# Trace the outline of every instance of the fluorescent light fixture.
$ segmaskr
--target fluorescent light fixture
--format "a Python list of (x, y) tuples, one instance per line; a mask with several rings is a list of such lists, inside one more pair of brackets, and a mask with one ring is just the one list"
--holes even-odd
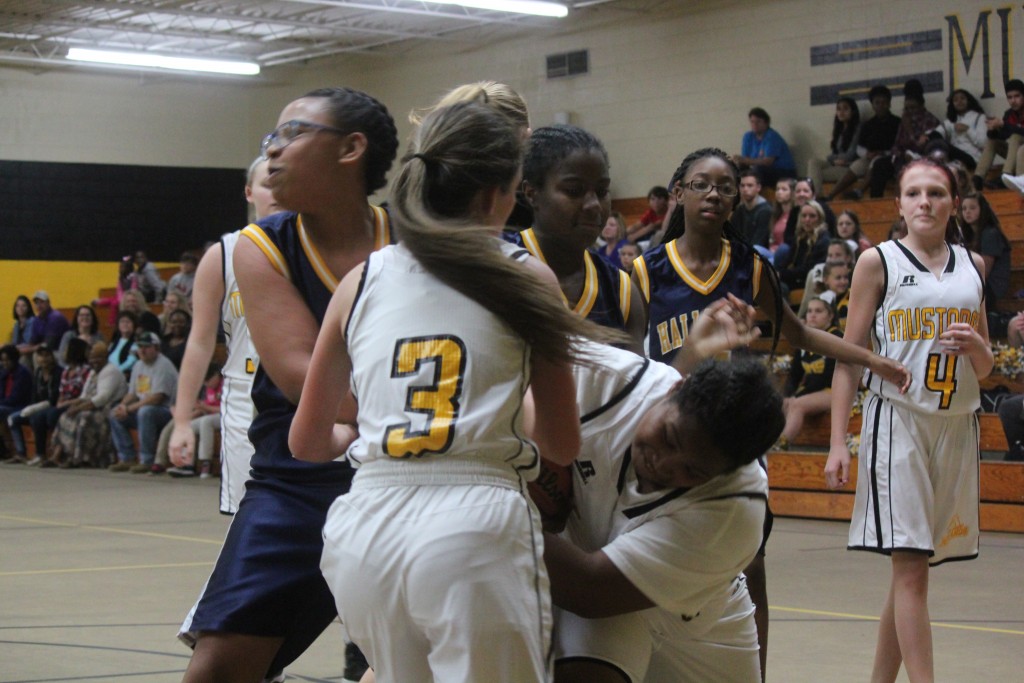
[(178, 57), (144, 53), (108, 51), (79, 48), (70, 48), (66, 57), (71, 60), (130, 66), (146, 67), (198, 72), (206, 72), (239, 75), (257, 75), (261, 71), (258, 63)]
[(436, 0), (443, 4), (449, 4), (482, 9), (561, 18), (567, 16), (568, 8), (562, 3), (543, 0)]

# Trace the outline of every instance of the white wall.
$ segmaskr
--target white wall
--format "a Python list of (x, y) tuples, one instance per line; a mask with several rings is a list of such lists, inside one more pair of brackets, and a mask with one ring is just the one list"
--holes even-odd
[[(809, 106), (810, 85), (948, 69), (946, 14), (958, 13), (970, 42), (978, 12), (988, 6), (979, 0), (784, 0), (706, 4), (680, 1), (661, 3), (659, 12), (624, 12), (613, 4), (597, 7), (585, 22), (567, 22), (520, 39), (468, 50), (417, 43), (398, 56), (352, 58), (269, 72), (267, 83), (257, 85), (57, 72), (38, 74), (0, 67), (0, 159), (227, 167), (243, 168), (254, 155), (260, 136), (271, 129), (283, 104), (313, 86), (347, 84), (367, 90), (388, 105), (406, 136), (408, 109), (428, 104), (453, 84), (486, 78), (507, 81), (529, 101), (535, 127), (552, 123), (555, 112), (571, 111), (574, 122), (591, 130), (604, 140), (611, 157), (614, 196), (643, 196), (651, 184), (664, 183), (686, 152), (710, 144), (737, 152), (749, 107), (759, 105), (771, 112), (774, 126), (791, 142), (801, 170), (811, 152), (825, 153), (831, 128), (832, 106)], [(944, 50), (811, 68), (809, 50), (814, 45), (928, 30), (942, 30)], [(581, 77), (548, 81), (544, 76), (545, 54), (589, 48), (592, 73)], [(982, 102), (991, 114), (1003, 111), (997, 18), (989, 18), (995, 98)], [(980, 49), (971, 73), (960, 85), (980, 93)], [(1011, 11), (1012, 37), (1024, 34), (1024, 10), (1017, 6)], [(941, 119), (946, 105), (938, 94), (928, 95), (928, 106)]]

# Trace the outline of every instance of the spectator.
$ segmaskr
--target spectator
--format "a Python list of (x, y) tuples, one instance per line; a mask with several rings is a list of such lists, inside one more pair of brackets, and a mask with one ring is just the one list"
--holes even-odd
[(161, 348), (161, 353), (168, 358), (178, 371), (185, 353), (187, 339), (191, 328), (191, 316), (185, 309), (178, 309), (169, 314), (167, 326), (167, 332), (162, 339)]
[(823, 278), (825, 289), (820, 298), (830, 304), (834, 311), (832, 323), (841, 332), (845, 332), (849, 305), (849, 290), (852, 273), (852, 261), (830, 261), (825, 264), (823, 272)]
[(83, 305), (76, 308), (74, 326), (61, 337), (57, 351), (57, 361), (62, 365), (67, 365), (66, 353), (70, 340), (76, 338), (82, 339), (86, 344), (86, 349), (91, 348), (93, 344), (103, 340), (98, 332), (98, 319), (95, 311), (91, 306)]
[(180, 261), (180, 268), (179, 272), (172, 276), (167, 286), (167, 294), (175, 293), (181, 296), (187, 301), (191, 301), (194, 279), (198, 261), (195, 252), (187, 251), (182, 253)]
[(120, 259), (118, 279), (114, 296), (97, 298), (92, 301), (92, 307), (98, 307), (105, 306), (109, 307), (109, 321), (111, 325), (116, 324), (117, 315), (120, 311), (120, 305), (124, 292), (133, 289), (138, 289), (138, 278), (133, 269), (133, 262), (131, 256), (126, 255)]
[(786, 228), (795, 199), (794, 194), (796, 180), (791, 178), (784, 178), (777, 182), (772, 206), (771, 225), (771, 236), (769, 244), (769, 249), (774, 256), (780, 245), (785, 243)]
[(923, 85), (916, 79), (909, 79), (904, 86), (904, 108), (895, 142), (888, 156), (881, 157), (872, 166), (868, 177), (871, 197), (876, 198), (883, 196), (887, 184), (909, 160), (922, 156), (928, 143), (928, 132), (941, 125), (940, 121), (926, 109), (925, 105)]
[[(998, 404), (997, 411), (1005, 433), (1009, 447), (1005, 460), (1016, 462), (1024, 462), (1024, 394), (1015, 394), (1007, 397)], [(1010, 321), (1008, 327), (1008, 343), (1011, 347), (1018, 348), (1024, 346), (1024, 312), (1019, 312)]]
[(150, 311), (146, 302), (139, 290), (130, 290), (124, 293), (121, 302), (121, 310), (132, 313), (135, 316), (137, 325), (141, 330), (151, 332), (158, 335), (161, 335), (161, 322), (157, 316)]
[(160, 276), (156, 268), (152, 263), (148, 261), (148, 257), (144, 251), (138, 250), (134, 256), (134, 260), (138, 282), (138, 289), (142, 292), (145, 302), (148, 303), (159, 301), (165, 290), (165, 283)]
[[(34, 360), (35, 369), (32, 386), (32, 395), (29, 403), (18, 411), (11, 413), (7, 419), (13, 441), (14, 449), (13, 457), (6, 461), (12, 463), (26, 463), (27, 445), (21, 429), (23, 425), (31, 425), (30, 419), (56, 405), (60, 394), (61, 370), (55, 359), (53, 350), (47, 344), (42, 344), (36, 350)], [(41, 434), (34, 430), (36, 455), (45, 454), (47, 432), (44, 426)]]
[[(816, 200), (817, 190), (813, 181), (809, 178), (802, 178), (797, 180), (793, 191), (794, 205), (788, 216), (784, 236), (784, 245), (777, 249), (774, 255), (773, 263), (777, 269), (783, 268), (788, 265), (796, 245), (796, 237), (799, 225), (800, 210), (810, 201)], [(825, 221), (830, 237), (835, 235), (835, 216), (827, 203), (818, 202), (825, 216)]]
[[(221, 431), (221, 419), (220, 410), (223, 379), (218, 365), (210, 364), (200, 396), (195, 402), (191, 415), (191, 425), (197, 444), (196, 448), (199, 462), (199, 475), (201, 479), (209, 478), (212, 474), (212, 464), (215, 441), (215, 433)], [(168, 468), (167, 473), (173, 477), (192, 477), (196, 475), (196, 466), (192, 465)], [(171, 421), (161, 435), (165, 459), (167, 447), (174, 425)]]
[(60, 462), (61, 468), (94, 467), (106, 467), (113, 446), (110, 435), (109, 410), (127, 393), (127, 383), (124, 376), (113, 363), (108, 362), (109, 348), (105, 342), (98, 342), (90, 349), (88, 360), (91, 370), (86, 381), (80, 398), (73, 401), (59, 418), (53, 439), (53, 458)]
[[(823, 159), (815, 157), (808, 161), (808, 175), (814, 182), (817, 187), (822, 187), (822, 180), (833, 182), (841, 181), (858, 157), (858, 148), (861, 131), (860, 112), (856, 101), (849, 97), (843, 96), (837, 101), (830, 144), (830, 153)], [(837, 194), (834, 190), (826, 197), (829, 201)]]
[(767, 255), (770, 238), (772, 207), (760, 194), (761, 186), (758, 172), (752, 169), (746, 169), (740, 173), (739, 190), (739, 202), (732, 211), (731, 221), (733, 225), (744, 239)]
[(853, 249), (855, 258), (874, 245), (867, 236), (863, 233), (858, 215), (853, 210), (844, 210), (837, 216), (836, 223), (836, 229), (837, 237), (850, 242)]
[(108, 360), (124, 374), (126, 378), (130, 375), (133, 366), (138, 359), (135, 353), (135, 339), (137, 331), (137, 321), (134, 314), (124, 310), (118, 317), (116, 330), (111, 342), (112, 346)]
[(969, 91), (958, 89), (953, 91), (948, 99), (946, 118), (939, 127), (931, 133), (931, 137), (941, 140), (949, 144), (947, 151), (949, 160), (960, 161), (971, 173), (975, 170), (986, 143), (987, 131), (987, 117), (979, 101)]
[[(1024, 82), (1019, 79), (1012, 79), (1005, 84), (1005, 91), (1009, 108), (1004, 113), (1002, 118), (991, 118), (987, 120), (987, 140), (974, 172), (973, 182), (976, 190), (980, 191), (986, 186), (985, 177), (990, 169), (997, 154), (1004, 156), (1003, 177), (1015, 178), (1024, 172), (1024, 108)], [(992, 188), (999, 187), (998, 183), (986, 185)]]
[(796, 177), (795, 163), (787, 143), (779, 133), (770, 127), (771, 121), (769, 114), (761, 107), (753, 107), (748, 114), (751, 130), (744, 134), (740, 155), (734, 159), (740, 167), (757, 167), (762, 183), (774, 183), (781, 178)]
[(189, 300), (177, 293), (172, 292), (168, 292), (163, 301), (163, 310), (158, 318), (160, 325), (159, 335), (164, 336), (168, 334), (169, 321), (171, 313), (178, 310), (182, 310), (191, 316), (192, 312)]
[(627, 242), (619, 248), (618, 256), (623, 269), (627, 274), (631, 274), (633, 270), (634, 260), (640, 256), (640, 250), (638, 246), (631, 243)]
[(52, 308), (48, 293), (44, 290), (38, 290), (33, 297), (33, 302), (36, 312), (29, 338), (29, 343), (19, 348), (21, 354), (34, 353), (39, 346), (45, 343), (51, 350), (57, 348), (63, 335), (71, 327), (64, 315)]
[(627, 233), (624, 218), (621, 213), (612, 211), (609, 216), (598, 240), (597, 253), (616, 268), (623, 268), (619, 256), (619, 249), (625, 244), (631, 243), (626, 238)]
[(862, 124), (860, 142), (857, 151), (857, 158), (850, 166), (849, 170), (833, 188), (828, 198), (843, 196), (853, 199), (860, 199), (863, 195), (863, 187), (855, 188), (844, 195), (844, 191), (856, 184), (859, 179), (866, 178), (871, 168), (879, 159), (888, 154), (895, 143), (900, 124), (900, 118), (892, 114), (890, 110), (892, 97), (890, 89), (882, 85), (876, 85), (868, 92), (874, 115)]
[(987, 200), (981, 193), (961, 198), (960, 220), (965, 246), (972, 251), (980, 254), (985, 266), (984, 278), (986, 310), (993, 311), (997, 302), (1008, 294), (1010, 283), (1011, 259), (1011, 245), (1002, 230), (1000, 221)]
[(667, 188), (660, 186), (654, 186), (649, 192), (647, 196), (649, 207), (637, 222), (627, 228), (626, 238), (630, 241), (636, 243), (650, 238), (661, 227), (668, 210), (669, 196)]
[(47, 467), (57, 467), (60, 463), (59, 456), (46, 448), (48, 434), (57, 426), (58, 420), (71, 404), (81, 396), (90, 371), (87, 361), (90, 345), (83, 339), (75, 338), (70, 340), (67, 349), (67, 364), (60, 376), (59, 390), (56, 403), (31, 415), (27, 420), (35, 435), (36, 451), (35, 456), (26, 464)]
[(19, 295), (16, 299), (13, 308), (13, 314), (14, 324), (10, 336), (9, 343), (17, 347), (28, 346), (32, 327), (34, 323), (34, 316), (31, 302), (26, 295)]
[[(162, 470), (162, 466), (154, 464), (158, 437), (162, 429), (171, 418), (169, 406), (173, 402), (177, 379), (177, 372), (171, 362), (160, 353), (160, 338), (152, 332), (142, 332), (136, 342), (139, 360), (132, 368), (128, 392), (117, 407), (110, 414), (109, 423), (118, 461), (109, 467), (109, 471), (138, 473)], [(132, 464), (136, 457), (136, 451), (130, 432), (131, 428), (137, 428), (140, 446), (137, 464)]]
[[(851, 273), (855, 260), (855, 250), (848, 241), (838, 238), (834, 238), (829, 241), (825, 261), (814, 265), (810, 270), (805, 281), (802, 300), (798, 312), (800, 319), (805, 316), (810, 299), (819, 295), (836, 308), (836, 301), (828, 295), (827, 273), (829, 264), (841, 264), (847, 266)], [(849, 273), (847, 273), (846, 289), (849, 287)]]
[(822, 205), (816, 201), (812, 200), (801, 206), (799, 214), (799, 227), (794, 239), (793, 256), (787, 266), (779, 270), (780, 280), (792, 290), (802, 289), (809, 272), (814, 265), (825, 262), (830, 239)]
[(29, 404), (32, 395), (33, 383), (32, 373), (19, 362), (21, 355), (16, 346), (10, 344), (0, 347), (0, 445), (3, 449), (4, 462), (17, 462), (16, 452), (7, 418)]

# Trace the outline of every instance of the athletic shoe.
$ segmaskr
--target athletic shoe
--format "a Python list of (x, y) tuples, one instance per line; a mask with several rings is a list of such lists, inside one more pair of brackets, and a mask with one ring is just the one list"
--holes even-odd
[(125, 461), (118, 461), (108, 467), (108, 471), (115, 472), (126, 472), (132, 469), (133, 465), (129, 462)]
[(16, 455), (8, 458), (2, 461), (3, 464), (24, 464), (27, 460), (22, 456)]
[(25, 463), (29, 466), (39, 466), (43, 461), (40, 456), (36, 455)]
[(164, 473), (167, 468), (162, 465), (154, 463), (149, 468), (147, 474), (151, 476), (160, 475)]
[(196, 475), (195, 468), (191, 466), (186, 466), (184, 467), (171, 467), (166, 470), (167, 474), (175, 478), (193, 477)]
[(200, 465), (200, 479), (208, 479), (212, 477), (212, 465), (210, 461), (202, 461)]
[(1008, 188), (1016, 191), (1019, 193), (1024, 194), (1024, 175), (1013, 176), (1006, 174), (1002, 174), (1001, 178), (1004, 185)]
[(153, 465), (151, 464), (140, 463), (130, 467), (128, 471), (133, 474), (149, 473), (152, 469)]

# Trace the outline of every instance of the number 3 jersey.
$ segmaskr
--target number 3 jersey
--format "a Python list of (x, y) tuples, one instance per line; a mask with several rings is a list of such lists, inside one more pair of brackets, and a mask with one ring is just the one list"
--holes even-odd
[[(357, 467), (373, 460), (394, 462), (397, 472), (419, 473), (434, 478), (466, 472), (466, 461), (495, 464), (520, 470), (526, 479), (533, 479), (538, 462), (536, 446), (525, 437), (521, 422), (523, 397), (529, 381), (529, 346), (494, 313), (430, 275), (401, 243), (372, 254), (366, 263), (363, 278), (344, 331), (353, 368), (352, 388), (358, 402), (359, 437), (348, 450), (348, 459)], [(495, 239), (495, 248), (518, 260), (528, 257), (524, 249)]]
[(973, 413), (979, 406), (978, 380), (968, 357), (944, 354), (938, 338), (952, 323), (965, 322), (977, 329), (981, 315), (983, 281), (967, 250), (957, 245), (949, 245), (948, 261), (939, 278), (930, 272), (908, 248), (896, 241), (886, 241), (877, 246), (885, 274), (885, 291), (880, 307), (876, 310), (872, 338), (875, 351), (883, 356), (900, 361), (912, 374), (913, 380), (909, 390), (901, 395), (895, 387), (869, 372), (865, 372), (865, 383), (874, 393), (919, 412), (942, 414)]

